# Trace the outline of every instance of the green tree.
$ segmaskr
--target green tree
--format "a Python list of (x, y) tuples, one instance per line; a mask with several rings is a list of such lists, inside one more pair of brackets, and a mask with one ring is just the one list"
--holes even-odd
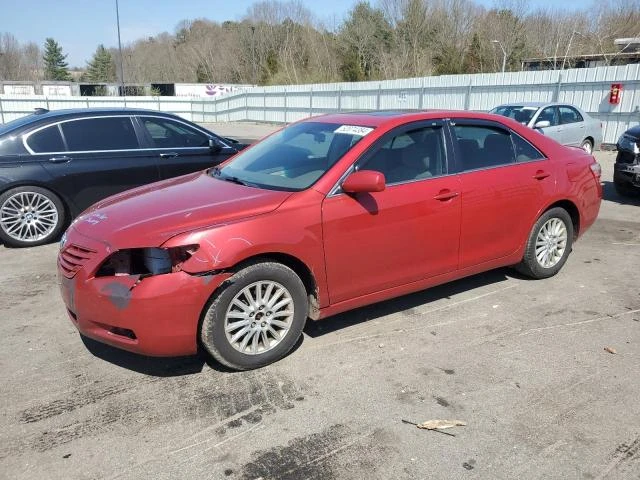
[(52, 38), (47, 38), (44, 45), (45, 52), (44, 53), (43, 59), (45, 63), (45, 79), (50, 80), (67, 81), (72, 79), (72, 78), (68, 70), (68, 65), (65, 60), (67, 56), (62, 53), (62, 47)]
[(475, 32), (467, 53), (464, 59), (463, 66), (464, 73), (468, 73), (472, 74), (479, 73), (483, 73), (483, 65), (484, 63), (482, 53), (482, 49), (479, 35)]
[(96, 82), (112, 82), (116, 80), (116, 72), (115, 63), (110, 52), (101, 43), (98, 47), (87, 67), (87, 74), (86, 76), (88, 80)]

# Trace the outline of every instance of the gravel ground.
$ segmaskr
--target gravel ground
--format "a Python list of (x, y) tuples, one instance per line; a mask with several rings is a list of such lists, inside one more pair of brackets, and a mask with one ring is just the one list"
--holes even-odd
[[(0, 479), (201, 479), (409, 479), (640, 478), (640, 293), (640, 203), (625, 202), (615, 195), (611, 185), (613, 154), (597, 153), (604, 169), (605, 199), (598, 221), (576, 246), (565, 268), (555, 278), (529, 282), (505, 268), (334, 317), (308, 326), (300, 347), (279, 363), (253, 372), (229, 373), (198, 358), (156, 359), (135, 356), (81, 339), (67, 317), (57, 291), (55, 265), (57, 245), (17, 250), (0, 247), (0, 301), (3, 305), (0, 335), (6, 340), (1, 351)], [(455, 436), (420, 430), (400, 420), (460, 419), (468, 425), (450, 430)], [(219, 127), (222, 134), (248, 137), (249, 126)]]

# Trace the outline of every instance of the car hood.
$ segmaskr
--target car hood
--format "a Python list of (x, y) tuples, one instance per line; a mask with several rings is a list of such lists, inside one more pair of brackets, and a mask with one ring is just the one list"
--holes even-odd
[(108, 198), (96, 204), (79, 216), (72, 225), (80, 234), (103, 242), (115, 249), (158, 246), (174, 235), (197, 229), (235, 221), (275, 210), (292, 193), (244, 186), (214, 178), (204, 172), (196, 173), (140, 187)]

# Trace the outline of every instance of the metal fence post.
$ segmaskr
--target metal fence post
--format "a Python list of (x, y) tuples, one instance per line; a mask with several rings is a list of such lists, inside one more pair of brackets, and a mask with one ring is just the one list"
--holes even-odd
[(309, 104), (309, 115), (310, 117), (313, 116), (313, 86), (310, 87)]
[(286, 125), (287, 121), (287, 90), (285, 86), (284, 88), (284, 122)]
[(380, 83), (379, 86), (377, 96), (376, 110), (380, 110), (381, 104), (381, 92), (382, 88)]
[(90, 108), (89, 102), (89, 98), (87, 97), (85, 97), (86, 101), (86, 108)]
[(423, 77), (422, 79), (420, 91), (419, 104), (418, 108), (421, 110), (423, 109), (423, 100), (425, 88), (425, 78)]
[(263, 121), (267, 122), (266, 121), (266, 87), (263, 87)]
[(1, 97), (0, 100), (0, 123), (5, 123), (4, 113), (3, 106), (3, 101)]
[(472, 91), (472, 81), (470, 80), (467, 90), (465, 98), (465, 101), (464, 110), (469, 110), (470, 106), (471, 95)]
[(552, 101), (554, 102), (558, 102), (559, 100), (559, 96), (562, 83), (562, 74), (558, 74), (558, 80)]
[(45, 97), (46, 107), (47, 110), (51, 109), (50, 108), (49, 100), (48, 97)]
[(218, 120), (218, 104), (217, 100), (214, 99), (213, 101), (214, 111), (214, 120), (217, 124)]
[(342, 93), (342, 89), (340, 85), (338, 88), (338, 108), (337, 106), (338, 112), (341, 112), (342, 108), (341, 107)]
[(248, 92), (244, 92), (243, 95), (245, 99), (245, 121), (247, 121), (249, 120), (249, 116), (248, 99)]

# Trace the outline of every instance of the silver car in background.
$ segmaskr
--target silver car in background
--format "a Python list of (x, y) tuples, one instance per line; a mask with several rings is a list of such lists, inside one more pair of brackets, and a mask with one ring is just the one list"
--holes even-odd
[(599, 148), (602, 142), (602, 122), (592, 117), (577, 107), (569, 104), (559, 103), (529, 102), (518, 102), (520, 103), (503, 104), (493, 109), (489, 112), (511, 118), (531, 128), (535, 128), (562, 144), (572, 146), (578, 146), (582, 148), (588, 153), (592, 153), (594, 148)]

